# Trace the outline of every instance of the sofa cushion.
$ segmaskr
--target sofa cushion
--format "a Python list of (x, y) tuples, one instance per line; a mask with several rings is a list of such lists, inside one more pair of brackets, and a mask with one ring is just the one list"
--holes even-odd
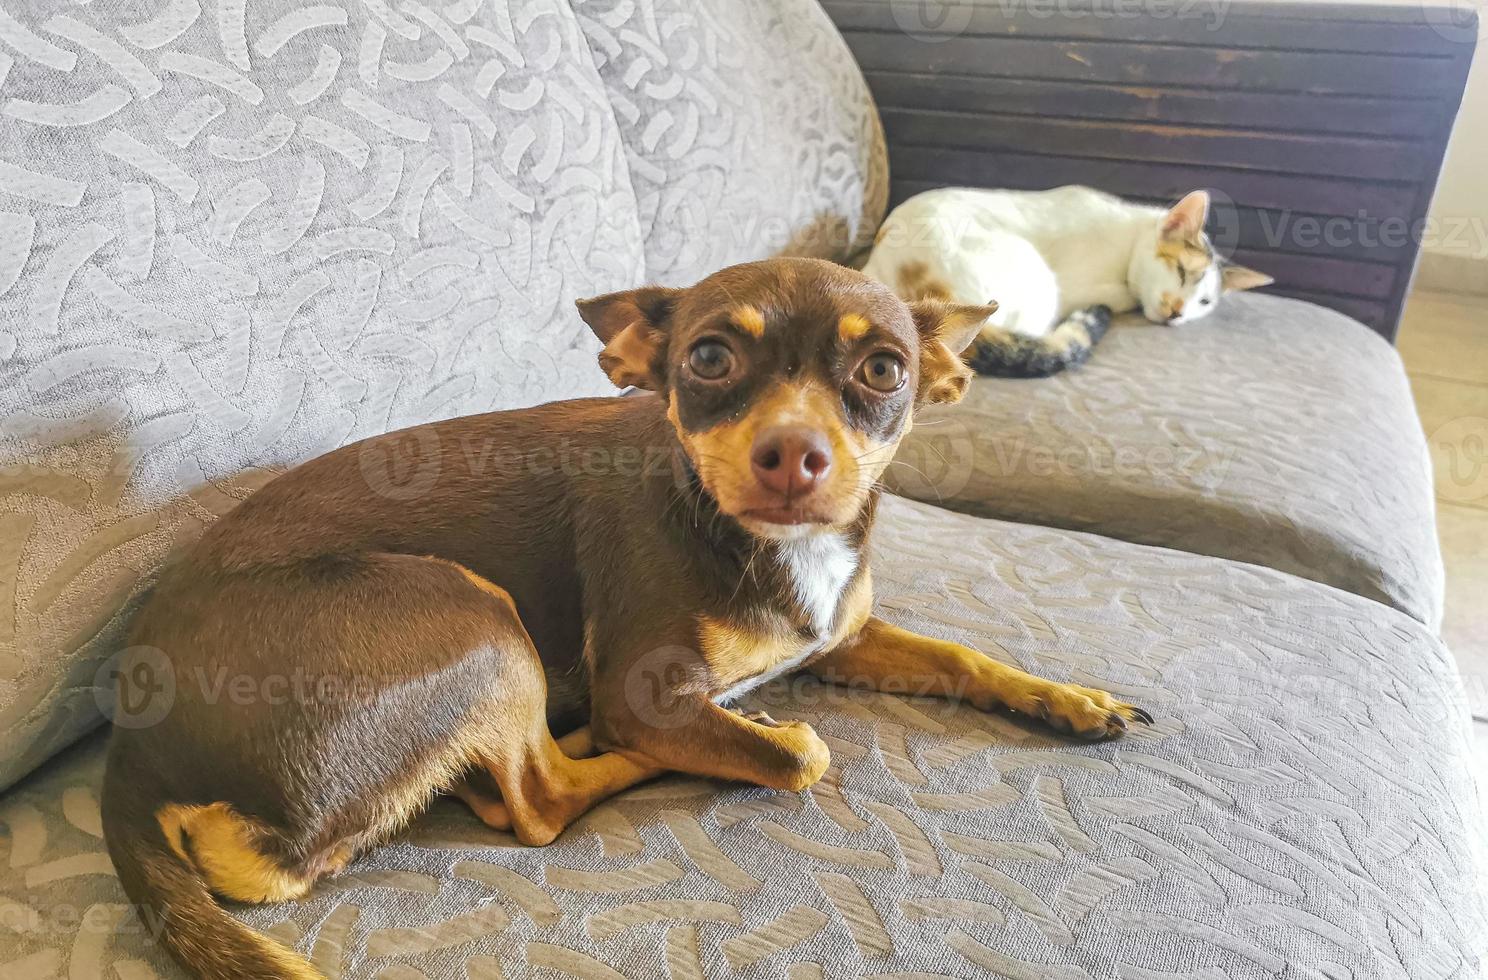
[[(981, 520), (893, 498), (885, 499), (873, 566), (883, 616), (1052, 676), (1109, 687), (1150, 708), (1158, 720), (1115, 743), (1077, 744), (1007, 718), (941, 702), (853, 693), (796, 677), (757, 692), (757, 705), (777, 717), (811, 720), (830, 742), (835, 762), (824, 782), (800, 796), (675, 777), (638, 788), (602, 806), (546, 849), (528, 849), (483, 827), (459, 805), (440, 803), (399, 841), (374, 852), (300, 903), (236, 910), (247, 922), (305, 950), (330, 977), (452, 978), (568, 976), (584, 978), (970, 976), (1087, 980), (1322, 976), (1363, 980), (1430, 980), (1481, 975), (1488, 962), (1481, 818), (1470, 773), (1471, 743), (1462, 689), (1447, 652), (1420, 623), (1381, 604), (1260, 567), (1064, 531)], [(0, 799), (10, 843), (0, 876), (11, 953), (43, 976), (145, 976), (180, 977), (125, 914), (98, 835), (99, 744), (86, 745)]]
[(860, 71), (837, 30), (815, 0), (651, 0), (576, 0), (575, 5), (618, 119), (640, 211), (648, 272), (653, 281), (686, 286), (722, 267), (782, 253), (840, 260), (870, 240), (884, 215), (888, 190), (887, 159), (878, 115)]
[(305, 5), (292, 0), (213, 4), (93, 4), (41, 0), (8, 5), (1, 20), (0, 109), (0, 787), (96, 722), (95, 672), (119, 644), (119, 615), (166, 553), (263, 481), (263, 473), (369, 434), (436, 418), (611, 390), (595, 362), (597, 344), (571, 308), (574, 298), (632, 285), (645, 277), (636, 205), (610, 104), (567, 0), (532, 0), (513, 12), (503, 3)]
[(1369, 329), (1342, 315), (1304, 302), (1262, 295), (1228, 296), (1218, 312), (1198, 324), (1174, 329), (1128, 320), (1113, 328), (1085, 367), (1052, 378), (1029, 380), (977, 379), (962, 404), (924, 413), (889, 473), (895, 491), (969, 513), (1072, 529), (1272, 567), (1387, 603), (1434, 628), (1440, 624), (1444, 577), (1436, 537), (1429, 459), (1404, 372), (1395, 351)]

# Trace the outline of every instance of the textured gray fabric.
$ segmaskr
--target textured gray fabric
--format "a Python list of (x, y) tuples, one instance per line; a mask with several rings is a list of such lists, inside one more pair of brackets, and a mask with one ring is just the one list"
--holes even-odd
[(1127, 321), (1115, 326), (1085, 367), (1052, 378), (1021, 381), (978, 379), (962, 404), (924, 414), (889, 473), (899, 493), (974, 514), (1101, 533), (1112, 537), (1266, 565), (1390, 604), (1434, 628), (1440, 623), (1444, 577), (1436, 536), (1429, 458), (1404, 371), (1394, 350), (1367, 328), (1336, 312), (1290, 299), (1246, 294), (1226, 297), (1217, 313), (1197, 324), (1177, 329)]
[(118, 646), (117, 615), (167, 553), (263, 480), (256, 468), (287, 466), (357, 437), (433, 418), (606, 390), (589, 333), (570, 310), (574, 297), (631, 284), (643, 274), (636, 209), (610, 108), (573, 15), (561, 0), (536, 0), (508, 18), (494, 5), (459, 4), (428, 20), (364, 4), (226, 3), (210, 14), (193, 3), (135, 7), (7, 0), (0, 30), (15, 51), (0, 98), (0, 428), (0, 786), (97, 721), (92, 686), (97, 665)]
[[(650, 279), (630, 170), (646, 161), (648, 240), (696, 200), (737, 215), (742, 197), (768, 187), (781, 199), (757, 215), (791, 238), (826, 213), (860, 231), (867, 197), (883, 194), (882, 151), (862, 77), (820, 9), (806, 0), (740, 11), (716, 2), (694, 29), (677, 6), (586, 4), (587, 39), (566, 0), (454, 0), (439, 4), (276, 0), (79, 5), (68, 0), (0, 0), (0, 788), (96, 722), (95, 671), (118, 646), (121, 616), (165, 555), (281, 468), (358, 437), (427, 420), (611, 390), (593, 360), (597, 345), (571, 309), (572, 300)], [(626, 73), (601, 83), (593, 51), (611, 37)], [(749, 236), (726, 254), (755, 257), (765, 240)], [(687, 110), (715, 102), (722, 108), (702, 120)], [(745, 143), (768, 148), (740, 162)]]
[(885, 213), (888, 190), (887, 159), (877, 113), (860, 72), (835, 27), (814, 0), (576, 0), (575, 5), (616, 111), (639, 206), (648, 272), (657, 283), (687, 286), (721, 267), (778, 254), (840, 259), (868, 243)]
[[(1234, 980), (1273, 976), (1376, 980), (1471, 980), (1488, 966), (1480, 814), (1469, 775), (1470, 735), (1461, 689), (1447, 652), (1420, 623), (1383, 605), (1267, 569), (1064, 531), (981, 520), (891, 498), (883, 506), (874, 568), (883, 616), (1055, 677), (1108, 686), (1153, 710), (1158, 722), (1114, 744), (1077, 744), (1001, 717), (938, 702), (844, 692), (799, 679), (761, 691), (755, 701), (776, 717), (809, 720), (829, 739), (835, 762), (824, 782), (801, 796), (670, 777), (606, 803), (547, 849), (528, 849), (486, 829), (457, 804), (440, 805), (399, 842), (375, 852), (302, 903), (241, 910), (245, 920), (305, 950), (330, 977), (453, 978), (567, 976), (591, 980), (704, 977), (1006, 977), (1028, 980)], [(10, 837), (0, 872), (0, 913), (14, 934), (7, 977), (179, 976), (126, 917), (99, 838), (97, 745), (80, 749), (9, 794), (0, 813)]]

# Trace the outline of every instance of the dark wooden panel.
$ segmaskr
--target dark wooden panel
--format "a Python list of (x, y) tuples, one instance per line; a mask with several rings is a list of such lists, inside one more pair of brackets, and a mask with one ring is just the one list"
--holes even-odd
[(1154, 0), (1140, 9), (1120, 0), (1030, 0), (1021, 4), (990, 2), (930, 11), (941, 16), (936, 21), (918, 11), (918, 4), (895, 0), (824, 0), (824, 6), (842, 30), (898, 31), (925, 35), (933, 41), (947, 34), (1062, 38), (1208, 46), (1275, 48), (1281, 38), (1288, 47), (1299, 50), (1453, 55), (1454, 36), (1428, 22), (1423, 6), (1407, 3), (1395, 6), (1327, 4), (1323, 15), (1297, 4), (1233, 3), (1222, 0)]
[(1237, 249), (1231, 257), (1233, 261), (1270, 274), (1276, 278), (1276, 289), (1325, 292), (1344, 296), (1384, 301), (1390, 298), (1396, 285), (1397, 270), (1393, 265), (1375, 262), (1364, 262), (1304, 254), (1290, 254), (1274, 251)]
[(1118, 86), (1091, 86), (1084, 83), (939, 74), (917, 74), (888, 71), (869, 71), (865, 74), (882, 110), (900, 108), (1064, 116), (1076, 105), (1083, 118), (1200, 125), (1291, 132), (1345, 133), (1409, 138), (1429, 135), (1440, 124), (1442, 107), (1436, 103), (1375, 97)]
[(1245, 50), (1062, 40), (960, 36), (937, 43), (917, 42), (900, 32), (848, 32), (843, 35), (862, 67), (867, 71), (892, 70), (926, 73), (949, 71), (968, 75), (1072, 80), (1121, 84), (1418, 97), (1427, 97), (1449, 88), (1454, 74), (1451, 59), (1408, 55), (1371, 55), (1284, 50)]
[[(1215, 0), (1206, 23), (1201, 0), (1153, 0), (1135, 7), (1126, 0), (977, 0), (928, 6), (899, 0), (823, 0), (861, 62), (886, 124), (895, 203), (919, 191), (950, 184), (1035, 189), (1082, 182), (1132, 199), (1167, 203), (1196, 186), (1224, 193), (1228, 206), (1217, 213), (1212, 233), (1241, 260), (1278, 276), (1277, 290), (1345, 311), (1393, 338), (1419, 249), (1415, 228), (1426, 214), (1461, 96), (1476, 34), (1470, 14), (1459, 23), (1435, 24), (1422, 6), (1301, 0)], [(948, 18), (940, 32), (908, 29), (925, 10)]]
[(1300, 212), (1315, 215), (1356, 215), (1361, 210), (1380, 216), (1409, 216), (1415, 204), (1416, 185), (1405, 183), (1367, 182), (1312, 174), (1274, 174), (1234, 169), (1224, 166), (1053, 156), (1011, 152), (965, 150), (895, 142), (891, 163), (895, 180), (1032, 190), (1070, 184), (1097, 186), (1120, 196), (1172, 201), (1191, 190), (1205, 188), (1221, 192), (1238, 205)]
[(1325, 174), (1382, 180), (1418, 180), (1428, 168), (1428, 149), (1420, 144), (1391, 140), (1161, 125), (1149, 123), (1129, 124), (1083, 120), (897, 109), (889, 108), (880, 112), (888, 139), (897, 143), (1175, 163), (1209, 164), (1220, 160), (1230, 167), (1307, 174)]
[(1291, 255), (1308, 254), (1345, 259), (1355, 259), (1398, 266), (1411, 263), (1417, 249), (1417, 242), (1408, 235), (1383, 235), (1380, 228), (1386, 224), (1395, 225), (1404, 219), (1399, 215), (1384, 217), (1366, 214), (1361, 216), (1316, 215), (1300, 212), (1257, 208), (1237, 207), (1230, 219), (1239, 231), (1225, 233), (1226, 240), (1236, 248), (1255, 251), (1274, 251)]

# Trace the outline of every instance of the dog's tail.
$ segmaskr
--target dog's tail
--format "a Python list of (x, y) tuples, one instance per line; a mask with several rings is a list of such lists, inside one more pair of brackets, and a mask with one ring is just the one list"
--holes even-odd
[(999, 328), (987, 327), (973, 344), (965, 360), (977, 373), (991, 376), (1024, 378), (1045, 377), (1085, 362), (1110, 326), (1113, 311), (1107, 306), (1095, 306), (1074, 312), (1043, 337), (1029, 337)]
[(303, 957), (245, 926), (227, 913), (214, 899), (203, 876), (184, 851), (169, 842), (160, 823), (148, 809), (131, 804), (139, 789), (118, 786), (113, 765), (105, 777), (103, 822), (106, 844), (124, 889), (149, 934), (160, 940), (174, 957), (200, 980), (325, 980)]

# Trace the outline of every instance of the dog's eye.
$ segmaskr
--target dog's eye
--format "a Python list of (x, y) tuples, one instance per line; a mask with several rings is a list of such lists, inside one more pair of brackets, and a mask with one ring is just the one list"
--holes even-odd
[(1213, 300), (1209, 297), (1204, 297), (1199, 300), (1199, 305), (1207, 307), (1212, 304)]
[(734, 354), (728, 346), (720, 341), (709, 339), (700, 342), (694, 346), (689, 356), (689, 368), (695, 375), (706, 380), (716, 380), (726, 377), (733, 369), (735, 361)]
[(904, 363), (898, 356), (888, 353), (880, 353), (869, 357), (863, 363), (860, 369), (860, 376), (863, 383), (874, 390), (887, 393), (896, 391), (904, 384), (906, 373)]

